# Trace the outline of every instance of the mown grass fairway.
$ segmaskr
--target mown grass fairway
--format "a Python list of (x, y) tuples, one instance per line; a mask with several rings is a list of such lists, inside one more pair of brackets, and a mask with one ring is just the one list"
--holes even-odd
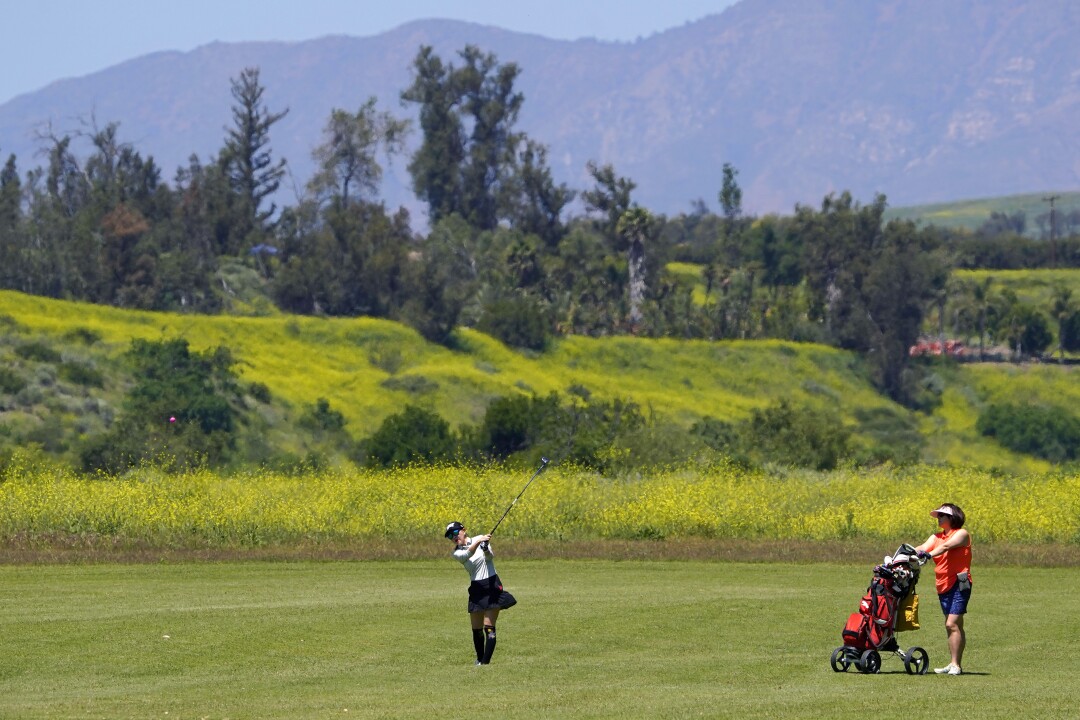
[[(877, 557), (867, 557), (865, 565), (750, 563), (655, 561), (500, 561), (501, 576), (521, 603), (501, 617), (495, 664), (475, 668), (464, 605), (465, 572), (448, 557), (439, 561), (37, 566), (0, 566), (0, 717), (287, 718), (493, 717), (497, 718), (684, 717), (788, 718), (897, 716), (902, 717), (1073, 718), (1080, 693), (1080, 603), (1072, 569), (976, 567), (965, 677), (907, 676), (899, 659), (888, 656), (878, 676), (833, 673), (827, 662), (847, 615), (855, 610)], [(902, 644), (926, 646), (933, 665), (944, 664), (944, 633), (928, 573), (923, 580), (922, 630), (901, 635)]]

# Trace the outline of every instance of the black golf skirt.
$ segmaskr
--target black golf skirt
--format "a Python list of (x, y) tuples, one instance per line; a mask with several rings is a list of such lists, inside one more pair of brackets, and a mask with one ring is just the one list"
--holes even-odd
[(496, 574), (484, 580), (471, 582), (468, 590), (469, 596), (468, 613), (496, 609), (507, 609), (515, 605), (517, 601), (512, 594), (504, 590), (498, 575)]

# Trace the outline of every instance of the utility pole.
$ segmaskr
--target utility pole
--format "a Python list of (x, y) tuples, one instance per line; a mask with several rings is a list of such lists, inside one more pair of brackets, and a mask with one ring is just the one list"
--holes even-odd
[(1056, 269), (1056, 217), (1054, 203), (1057, 199), (1061, 199), (1059, 195), (1052, 195), (1043, 198), (1043, 201), (1050, 203), (1050, 243), (1051, 267)]

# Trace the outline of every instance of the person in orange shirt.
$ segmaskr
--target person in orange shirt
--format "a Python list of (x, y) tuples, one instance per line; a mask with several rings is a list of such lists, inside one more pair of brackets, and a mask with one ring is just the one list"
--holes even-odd
[(972, 585), (970, 569), (971, 559), (971, 536), (964, 528), (965, 515), (959, 506), (952, 503), (945, 503), (929, 514), (938, 520), (940, 532), (931, 536), (916, 549), (920, 558), (933, 558), (935, 565), (935, 584), (944, 616), (951, 661), (946, 667), (934, 669), (937, 674), (962, 675), (961, 663), (966, 641), (964, 618), (970, 598)]

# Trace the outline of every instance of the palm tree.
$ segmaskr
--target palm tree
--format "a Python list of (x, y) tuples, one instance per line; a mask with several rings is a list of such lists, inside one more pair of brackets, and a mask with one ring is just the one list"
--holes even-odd
[(648, 237), (649, 227), (652, 220), (650, 213), (646, 209), (636, 206), (630, 208), (619, 218), (616, 229), (617, 233), (626, 240), (627, 247), (629, 297), (628, 318), (631, 332), (637, 331), (642, 319), (641, 308), (645, 293), (645, 243)]
[(987, 330), (987, 323), (997, 306), (997, 300), (991, 292), (993, 277), (989, 275), (981, 280), (974, 281), (968, 285), (969, 293), (969, 303), (975, 319), (977, 333), (979, 338), (979, 360), (983, 360), (985, 356), (985, 341)]
[(1075, 310), (1072, 298), (1072, 289), (1060, 285), (1055, 289), (1051, 311), (1052, 317), (1057, 321), (1058, 337), (1058, 348), (1060, 361), (1064, 361), (1064, 340), (1066, 332), (1066, 325)]

